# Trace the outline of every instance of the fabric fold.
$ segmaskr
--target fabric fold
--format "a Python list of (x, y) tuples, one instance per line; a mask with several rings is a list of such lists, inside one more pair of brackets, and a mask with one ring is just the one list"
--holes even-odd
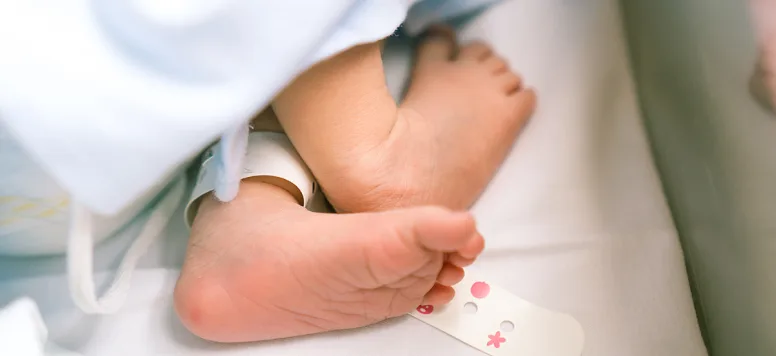
[[(338, 0), (315, 2), (298, 0), (276, 1), (203, 0), (191, 1), (103, 1), (81, 0), (64, 3), (48, 0), (0, 0), (0, 42), (4, 49), (0, 64), (0, 115), (9, 131), (44, 170), (77, 200), (94, 213), (114, 215), (161, 180), (169, 179), (176, 169), (231, 128), (247, 121), (293, 78), (314, 63), (357, 44), (379, 40), (392, 34), (405, 18), (416, 1)], [(414, 28), (480, 5), (484, 0), (430, 2), (441, 4), (418, 7)]]

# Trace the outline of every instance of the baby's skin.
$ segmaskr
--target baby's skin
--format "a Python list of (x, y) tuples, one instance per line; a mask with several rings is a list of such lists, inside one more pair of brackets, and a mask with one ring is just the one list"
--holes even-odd
[(478, 233), (472, 216), (466, 211), (486, 187), (536, 104), (533, 91), (524, 89), (521, 80), (491, 48), (479, 42), (459, 47), (450, 30), (439, 28), (431, 31), (419, 47), (411, 84), (404, 102), (396, 106), (385, 85), (379, 42), (356, 47), (318, 64), (296, 79), (272, 104), (281, 125), (265, 125), (271, 129), (284, 129), (339, 214), (312, 213), (301, 207), (291, 193), (265, 181), (245, 179), (236, 200), (223, 204), (208, 196), (200, 207), (192, 228), (186, 259), (175, 292), (175, 308), (185, 326), (200, 337), (219, 342), (239, 342), (275, 339), (363, 326), (408, 313), (420, 304), (442, 305), (453, 298), (452, 286), (463, 278), (464, 268), (472, 263), (484, 248), (484, 238)]

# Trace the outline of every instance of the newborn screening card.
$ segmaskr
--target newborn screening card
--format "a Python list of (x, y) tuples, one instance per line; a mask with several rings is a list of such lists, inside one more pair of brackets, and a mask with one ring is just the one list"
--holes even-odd
[(487, 278), (478, 278), (467, 273), (466, 278), (454, 287), (456, 292), (455, 298), (448, 304), (440, 306), (422, 305), (412, 312), (412, 316), (492, 356), (508, 355), (513, 356), (580, 356), (583, 350), (584, 334), (581, 325), (571, 316), (542, 308), (526, 301), (489, 282)]

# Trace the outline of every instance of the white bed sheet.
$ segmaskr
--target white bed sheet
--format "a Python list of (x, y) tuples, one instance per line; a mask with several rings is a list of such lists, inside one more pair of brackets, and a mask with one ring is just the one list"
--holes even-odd
[[(507, 2), (486, 12), (464, 31), (464, 39), (482, 38), (492, 43), (539, 93), (539, 109), (497, 176), (474, 210), (488, 246), (480, 261), (471, 268), (526, 299), (543, 306), (571, 314), (581, 322), (586, 332), (585, 356), (706, 355), (697, 324), (680, 247), (650, 154), (638, 113), (634, 87), (628, 66), (618, 7), (614, 0), (524, 0)], [(409, 316), (358, 330), (256, 344), (216, 345), (195, 339), (176, 320), (171, 307), (171, 292), (185, 248), (186, 232), (178, 216), (165, 237), (142, 262), (143, 270), (136, 272), (128, 304), (119, 314), (105, 317), (82, 316), (68, 299), (62, 258), (27, 260), (0, 259), (0, 304), (25, 293), (37, 300), (51, 331), (51, 339), (60, 346), (91, 355), (461, 355), (481, 354)], [(135, 231), (129, 231), (97, 248), (97, 269), (109, 271)], [(398, 50), (388, 59), (389, 81), (396, 85), (406, 78), (408, 52)]]

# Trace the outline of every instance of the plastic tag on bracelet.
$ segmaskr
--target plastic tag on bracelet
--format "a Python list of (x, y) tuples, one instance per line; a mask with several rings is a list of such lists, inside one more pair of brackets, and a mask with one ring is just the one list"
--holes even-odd
[[(296, 188), (302, 199), (302, 203), (305, 207), (315, 193), (315, 183), (312, 174), (285, 134), (270, 132), (252, 132), (249, 136), (244, 166), (241, 179), (252, 177), (270, 177), (279, 178), (289, 185), (290, 189)], [(185, 211), (186, 225), (191, 226), (198, 208), (200, 198), (214, 190), (217, 172), (216, 158), (212, 156), (216, 147), (215, 145), (206, 152), (193, 190)]]
[(440, 306), (421, 305), (410, 315), (491, 356), (580, 356), (583, 350), (584, 340), (584, 333), (580, 324), (571, 316), (542, 308), (526, 301), (489, 282), (487, 278), (478, 278), (467, 274), (466, 278), (454, 287), (456, 293), (455, 297), (450, 303)]

